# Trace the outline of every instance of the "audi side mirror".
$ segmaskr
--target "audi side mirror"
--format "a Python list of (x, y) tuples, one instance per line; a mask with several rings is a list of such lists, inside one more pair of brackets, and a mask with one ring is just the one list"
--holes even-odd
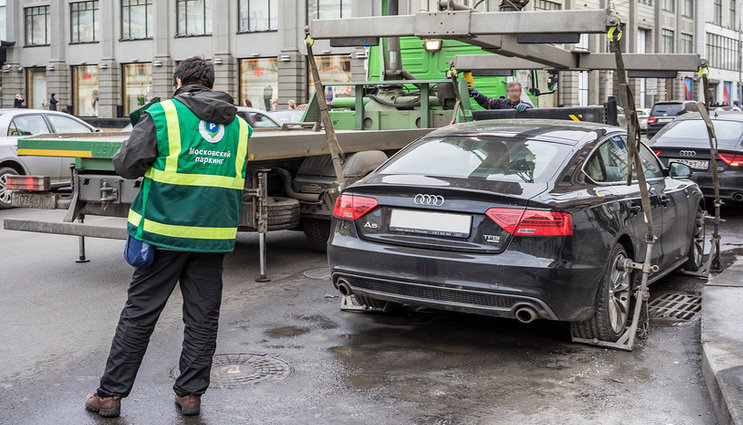
[(692, 169), (688, 165), (676, 162), (674, 162), (669, 165), (669, 173), (670, 177), (677, 179), (686, 179), (690, 178), (692, 174)]

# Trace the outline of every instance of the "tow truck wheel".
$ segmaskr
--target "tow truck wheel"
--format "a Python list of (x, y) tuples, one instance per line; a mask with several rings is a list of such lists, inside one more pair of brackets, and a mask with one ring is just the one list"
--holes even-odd
[(327, 251), (327, 244), (330, 234), (330, 220), (313, 219), (309, 218), (303, 220), (302, 227), (311, 248), (313, 250), (317, 252), (324, 253)]
[(19, 173), (14, 169), (10, 167), (0, 167), (0, 209), (6, 209), (11, 208), (11, 192), (7, 188), (7, 175), (18, 175)]
[(601, 281), (599, 291), (597, 295), (595, 311), (593, 317), (585, 321), (571, 323), (573, 335), (580, 338), (614, 342), (623, 335), (631, 319), (633, 271), (624, 269), (623, 264), (627, 258), (626, 251), (622, 245), (616, 244), (611, 251), (608, 264)]
[(705, 233), (705, 211), (703, 207), (699, 205), (696, 212), (696, 216), (692, 235), (692, 239), (689, 250), (688, 259), (683, 268), (690, 271), (696, 271), (702, 268), (704, 255)]

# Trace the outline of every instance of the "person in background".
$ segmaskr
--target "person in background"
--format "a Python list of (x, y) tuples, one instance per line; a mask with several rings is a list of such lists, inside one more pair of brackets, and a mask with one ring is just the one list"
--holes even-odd
[(250, 99), (246, 98), (243, 102), (243, 106), (246, 107), (252, 108), (253, 106), (252, 101)]
[(297, 109), (296, 101), (292, 99), (288, 101), (288, 107), (290, 110), (294, 110)]
[(273, 95), (273, 87), (269, 84), (264, 87), (263, 100), (264, 98), (264, 106), (266, 111), (271, 111), (271, 102)]
[(470, 87), (470, 96), (474, 97), (475, 101), (481, 106), (486, 109), (514, 109), (519, 112), (523, 112), (527, 109), (533, 108), (533, 105), (527, 101), (522, 100), (522, 88), (521, 83), (514, 81), (507, 84), (507, 91), (508, 97), (504, 99), (500, 98), (490, 98), (481, 93), (474, 87)]
[(23, 108), (24, 99), (20, 93), (17, 93), (14, 100), (14, 108)]
[(49, 110), (56, 111), (57, 111), (57, 105), (59, 101), (56, 98), (56, 94), (54, 93), (52, 93), (50, 98), (49, 101)]

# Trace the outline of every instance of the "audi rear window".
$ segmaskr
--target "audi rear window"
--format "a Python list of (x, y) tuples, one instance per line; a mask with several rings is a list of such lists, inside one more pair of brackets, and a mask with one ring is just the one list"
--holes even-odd
[(437, 177), (462, 178), (535, 183), (545, 183), (554, 175), (570, 150), (570, 146), (555, 142), (515, 138), (453, 136), (453, 137), (423, 139), (411, 144), (385, 164), (378, 172), (385, 174), (407, 174)]
[(656, 104), (653, 108), (651, 115), (656, 117), (659, 116), (675, 116), (679, 114), (684, 108), (684, 104)]
[[(678, 146), (685, 147), (709, 147), (709, 141), (706, 125), (702, 119), (692, 119), (687, 120), (675, 121), (663, 128), (653, 140), (652, 145)], [(737, 121), (713, 120), (713, 124), (720, 148), (727, 149), (732, 149), (738, 146), (743, 138), (743, 122)]]

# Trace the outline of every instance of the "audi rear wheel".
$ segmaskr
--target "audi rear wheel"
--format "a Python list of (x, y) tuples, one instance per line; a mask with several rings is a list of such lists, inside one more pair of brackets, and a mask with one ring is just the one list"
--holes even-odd
[(625, 332), (631, 319), (632, 293), (633, 271), (624, 267), (625, 262), (628, 258), (626, 251), (622, 245), (616, 244), (611, 251), (608, 264), (601, 279), (596, 301), (594, 316), (585, 321), (571, 323), (572, 332), (574, 336), (585, 339), (597, 339), (603, 341), (616, 342)]

